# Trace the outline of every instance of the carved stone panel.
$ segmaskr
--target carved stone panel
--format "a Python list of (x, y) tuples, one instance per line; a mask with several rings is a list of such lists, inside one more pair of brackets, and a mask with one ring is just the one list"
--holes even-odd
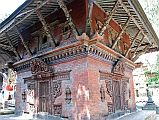
[(62, 90), (61, 85), (62, 81), (56, 81), (52, 83), (52, 94), (54, 98), (56, 98), (60, 96), (61, 94), (62, 96)]
[(112, 84), (112, 80), (105, 80), (107, 91), (106, 89), (107, 95), (108, 93), (111, 98), (112, 96), (112, 91), (113, 93)]
[(109, 102), (107, 103), (108, 107), (108, 114), (112, 114), (113, 112), (113, 103), (111, 102)]
[(129, 80), (124, 78), (124, 80), (122, 80), (122, 90), (121, 88), (122, 92), (122, 107), (124, 110), (128, 108), (128, 100), (126, 99), (129, 99), (125, 97), (128, 96), (128, 92), (129, 92), (128, 88), (128, 84)]
[(61, 116), (62, 114), (62, 104), (60, 104), (54, 105), (56, 104), (53, 105), (54, 111), (54, 115), (57, 116)]
[(100, 80), (104, 80), (106, 85), (106, 91), (109, 96), (112, 97), (112, 90), (113, 92), (112, 88), (113, 90), (112, 85), (112, 75), (113, 74), (109, 73), (100, 72)]

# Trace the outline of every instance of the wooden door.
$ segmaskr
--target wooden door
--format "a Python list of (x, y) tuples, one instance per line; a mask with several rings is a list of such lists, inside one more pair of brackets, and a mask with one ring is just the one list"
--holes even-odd
[(113, 81), (113, 100), (115, 112), (116, 111), (121, 109), (121, 102), (120, 89), (120, 81)]
[(39, 112), (49, 112), (49, 108), (48, 110), (49, 106), (48, 107), (49, 103), (49, 81), (44, 81), (46, 82), (40, 82), (39, 85)]

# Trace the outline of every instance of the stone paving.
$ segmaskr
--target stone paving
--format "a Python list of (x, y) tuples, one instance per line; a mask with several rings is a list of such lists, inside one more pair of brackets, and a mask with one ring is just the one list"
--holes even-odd
[(156, 120), (159, 120), (159, 114), (156, 115)]
[[(157, 120), (159, 120), (159, 115), (156, 115), (155, 112), (156, 111), (139, 111), (139, 112), (127, 114), (123, 116), (118, 118), (112, 119), (110, 120), (145, 120), (145, 118), (151, 115), (155, 115), (157, 116), (156, 119)], [(0, 115), (0, 120), (41, 120), (39, 119), (32, 119), (32, 117), (28, 115), (19, 116), (13, 115), (15, 114), (11, 114), (9, 115)], [(152, 119), (147, 119), (150, 120)]]
[[(13, 114), (8, 114), (10, 115), (0, 115), (0, 120), (33, 120), (31, 117), (27, 116), (17, 116)], [(34, 120), (36, 120), (35, 118)]]
[[(153, 115), (155, 115), (155, 111), (148, 111), (144, 110), (146, 111), (140, 111), (133, 113), (127, 114), (118, 118), (112, 119), (115, 120), (145, 120), (148, 116)], [(158, 118), (158, 120), (159, 120), (159, 119)]]
[(6, 115), (0, 115), (0, 120), (64, 120), (58, 117), (52, 117), (42, 118), (44, 119), (37, 117), (39, 118), (33, 118), (33, 116), (28, 114), (24, 114), (23, 116), (18, 116), (13, 114), (10, 114)]

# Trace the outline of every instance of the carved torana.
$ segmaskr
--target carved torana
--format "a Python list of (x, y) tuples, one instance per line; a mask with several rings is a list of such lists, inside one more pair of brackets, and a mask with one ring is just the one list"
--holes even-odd
[(32, 74), (35, 74), (41, 72), (48, 72), (49, 71), (48, 66), (47, 64), (42, 61), (38, 59), (35, 59), (31, 61), (31, 68)]
[(120, 60), (116, 62), (113, 68), (112, 72), (117, 74), (124, 75), (125, 69), (125, 64), (121, 61)]

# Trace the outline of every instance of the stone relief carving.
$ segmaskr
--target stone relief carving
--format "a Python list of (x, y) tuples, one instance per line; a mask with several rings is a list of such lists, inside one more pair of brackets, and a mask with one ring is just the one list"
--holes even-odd
[(108, 114), (112, 114), (113, 112), (113, 103), (111, 102), (107, 102), (108, 110)]
[(128, 88), (128, 84), (129, 80), (127, 79), (128, 80), (123, 80), (122, 83), (122, 92), (123, 98), (122, 96), (123, 101), (122, 99), (123, 103), (123, 108), (125, 111), (128, 107), (128, 98), (125, 96), (128, 96), (128, 92), (129, 92)]
[(112, 80), (105, 80), (107, 90), (106, 91), (109, 96), (112, 97), (112, 91), (113, 93), (112, 86)]
[(101, 86), (100, 91), (101, 97), (101, 101), (104, 102), (105, 100), (105, 91), (103, 86)]
[(62, 88), (61, 87), (62, 81), (55, 81), (57, 82), (53, 82), (52, 90), (52, 94), (54, 98), (56, 98), (60, 96), (61, 94), (62, 96)]
[(53, 105), (54, 111), (54, 115), (59, 116), (63, 115), (62, 114), (62, 104), (54, 105), (56, 104)]

